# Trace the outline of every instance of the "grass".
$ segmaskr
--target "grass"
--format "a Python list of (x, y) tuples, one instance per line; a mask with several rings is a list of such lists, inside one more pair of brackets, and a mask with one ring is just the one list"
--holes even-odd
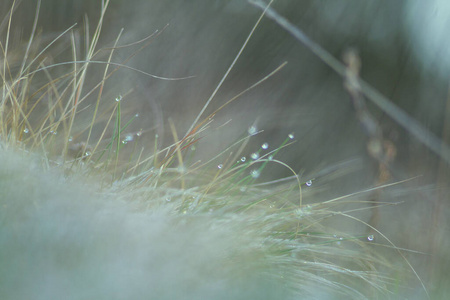
[[(266, 12), (266, 7), (227, 71), (185, 135), (178, 133), (174, 124), (170, 123), (174, 143), (167, 146), (159, 144), (157, 135), (151, 138), (153, 147), (143, 148), (144, 130), (134, 132), (129, 129), (138, 116), (125, 112), (127, 94), (111, 96), (106, 89), (106, 81), (120, 69), (141, 73), (145, 76), (156, 76), (125, 66), (130, 57), (117, 64), (113, 62), (114, 55), (123, 48), (138, 45), (142, 48), (159, 35), (161, 31), (130, 45), (121, 46), (122, 31), (111, 46), (102, 48), (99, 44), (103, 21), (109, 1), (102, 1), (102, 10), (92, 38), (87, 20), (84, 26), (84, 50), (77, 43), (75, 25), (69, 28), (47, 44), (43, 44), (37, 30), (39, 7), (38, 1), (32, 33), (26, 44), (11, 45), (10, 40), (16, 3), (4, 18), (6, 26), (0, 34), (2, 94), (0, 105), (0, 130), (1, 148), (36, 153), (42, 156), (44, 169), (60, 171), (74, 180), (81, 175), (88, 180), (101, 181), (100, 194), (125, 200), (144, 212), (169, 210), (169, 214), (188, 220), (213, 219), (204, 226), (230, 226), (237, 236), (251, 234), (256, 244), (240, 246), (252, 256), (244, 265), (256, 260), (263, 273), (270, 273), (274, 280), (281, 281), (286, 289), (295, 296), (332, 296), (336, 298), (396, 298), (395, 292), (403, 288), (403, 280), (413, 275), (425, 287), (404, 254), (406, 250), (398, 248), (389, 238), (370, 224), (353, 216), (353, 212), (360, 210), (360, 204), (369, 203), (372, 210), (388, 204), (363, 200), (357, 197), (374, 190), (367, 190), (318, 203), (311, 201), (309, 191), (314, 185), (314, 178), (304, 178), (282, 161), (281, 150), (295, 143), (294, 134), (289, 134), (281, 144), (275, 147), (264, 145), (249, 156), (244, 153), (245, 147), (258, 132), (256, 128), (243, 128), (242, 139), (230, 141), (229, 146), (212, 158), (204, 162), (192, 160), (196, 147), (208, 147), (201, 143), (215, 117), (226, 105), (235, 105), (234, 101), (249, 90), (257, 88), (282, 68), (283, 64), (241, 93), (234, 97), (205, 117), (207, 107), (214, 105), (214, 97), (228, 76)], [(339, 216), (371, 228), (373, 233), (357, 236), (336, 230), (325, 225)], [(263, 183), (258, 178), (271, 164), (278, 164), (293, 172), (290, 179)], [(392, 262), (378, 251), (376, 245), (389, 249), (403, 259), (402, 274), (399, 280), (392, 267)], [(64, 54), (70, 59), (57, 61), (52, 52), (57, 45), (69, 41), (71, 45)], [(183, 80), (187, 78), (158, 78), (162, 80)], [(385, 184), (374, 189), (378, 190), (394, 184)], [(234, 222), (243, 227), (229, 225)]]

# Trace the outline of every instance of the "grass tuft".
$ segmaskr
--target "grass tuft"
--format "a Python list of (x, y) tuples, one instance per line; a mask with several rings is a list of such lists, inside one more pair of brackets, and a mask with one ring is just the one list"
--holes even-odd
[[(99, 194), (123, 200), (139, 212), (150, 213), (162, 210), (184, 222), (208, 220), (204, 224), (213, 228), (230, 227), (236, 236), (249, 236), (253, 243), (239, 245), (242, 256), (229, 257), (255, 272), (267, 275), (276, 282), (281, 282), (292, 297), (305, 296), (361, 299), (390, 298), (401, 283), (392, 275), (392, 263), (377, 251), (377, 245), (388, 247), (403, 257), (407, 266), (403, 270), (406, 274), (408, 265), (415, 272), (403, 253), (389, 238), (372, 226), (374, 234), (354, 236), (350, 233), (340, 232), (328, 225), (333, 218), (346, 218), (362, 226), (371, 226), (351, 214), (359, 208), (349, 208), (349, 205), (363, 203), (355, 193), (316, 204), (311, 198), (315, 178), (305, 178), (282, 161), (282, 148), (295, 146), (295, 138), (291, 134), (279, 145), (273, 148), (264, 145), (248, 157), (243, 151), (256, 133), (244, 131), (243, 135), (211, 159), (203, 162), (193, 160), (196, 147), (208, 147), (201, 143), (216, 115), (246, 92), (259, 86), (282, 68), (283, 64), (241, 93), (232, 98), (202, 120), (203, 115), (245, 47), (266, 11), (261, 15), (235, 59), (185, 135), (181, 138), (171, 120), (170, 126), (174, 142), (167, 146), (159, 144), (157, 134), (151, 142), (154, 147), (144, 147), (142, 134), (146, 129), (134, 132), (129, 129), (137, 116), (126, 112), (128, 90), (114, 97), (106, 89), (106, 81), (122, 67), (131, 71), (126, 65), (131, 56), (120, 63), (113, 63), (117, 51), (137, 45), (144, 47), (157, 33), (130, 45), (120, 46), (121, 31), (111, 46), (102, 48), (99, 44), (104, 16), (110, 1), (102, 1), (102, 9), (93, 36), (89, 36), (89, 22), (84, 23), (84, 50), (78, 43), (78, 25), (72, 26), (47, 43), (37, 30), (40, 2), (38, 2), (31, 35), (26, 43), (10, 44), (10, 37), (13, 31), (11, 24), (16, 6), (15, 2), (3, 22), (8, 25), (2, 35), (0, 63), (1, 89), (0, 116), (0, 134), (1, 148), (22, 152), (38, 153), (43, 159), (45, 169), (57, 170), (69, 178), (83, 176), (88, 180), (100, 181)], [(272, 164), (280, 165), (292, 172), (291, 178), (265, 182), (259, 177)], [(64, 53), (56, 53), (62, 46)], [(64, 47), (69, 40), (70, 48)], [(4, 205), (9, 205), (6, 198)]]

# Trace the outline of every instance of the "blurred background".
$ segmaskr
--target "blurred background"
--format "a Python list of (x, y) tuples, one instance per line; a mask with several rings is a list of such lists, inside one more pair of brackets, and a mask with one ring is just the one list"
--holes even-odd
[[(304, 181), (315, 178), (311, 187), (313, 197), (304, 200), (311, 202), (321, 201), (370, 188), (380, 183), (379, 164), (367, 151), (368, 139), (359, 122), (349, 95), (344, 86), (344, 79), (269, 18), (264, 18), (218, 93), (204, 113), (204, 118), (224, 103), (268, 74), (284, 62), (289, 62), (282, 70), (220, 111), (197, 146), (196, 157), (205, 161), (247, 134), (252, 125), (263, 132), (252, 137), (243, 154), (248, 156), (266, 142), (272, 150), (281, 144), (291, 132), (295, 135), (295, 144), (283, 149), (277, 157), (302, 175)], [(170, 78), (194, 77), (182, 80), (163, 80), (150, 77), (128, 69), (121, 69), (108, 80), (104, 94), (111, 102), (119, 95), (124, 95), (123, 109), (131, 116), (139, 114), (129, 127), (130, 131), (143, 130), (145, 142), (151, 150), (156, 133), (160, 144), (167, 146), (174, 141), (168, 125), (169, 118), (173, 119), (179, 136), (184, 135), (214, 90), (236, 56), (261, 13), (259, 9), (244, 0), (148, 0), (112, 0), (108, 8), (100, 42), (102, 47), (111, 47), (123, 28), (118, 45), (125, 45), (140, 40), (158, 30), (163, 31), (140, 51), (141, 44), (121, 49), (113, 57), (113, 62), (122, 63), (132, 55), (125, 65), (159, 76)], [(422, 1), (356, 0), (345, 1), (275, 0), (272, 7), (339, 60), (348, 48), (357, 49), (362, 64), (361, 77), (426, 128), (448, 144), (450, 129), (449, 81), (450, 63), (450, 2), (443, 0)], [(373, 224), (399, 247), (419, 251), (427, 254), (404, 252), (436, 299), (444, 296), (449, 285), (447, 250), (450, 246), (447, 237), (449, 230), (448, 217), (449, 165), (368, 100), (368, 110), (382, 129), (384, 138), (392, 143), (396, 154), (388, 164), (389, 176), (383, 184), (414, 178), (408, 182), (373, 193), (361, 194), (358, 199), (403, 204), (376, 209), (379, 221)], [(84, 40), (85, 27), (93, 35), (102, 6), (102, 1), (82, 0), (42, 0), (37, 28), (42, 40), (41, 48), (69, 27), (77, 23), (73, 30), (78, 43), (78, 57), (85, 57)], [(36, 1), (17, 1), (13, 17), (11, 43), (25, 47), (30, 34), (36, 9)], [(264, 171), (259, 180), (272, 180), (292, 175), (286, 168), (274, 165)], [(71, 60), (64, 54), (71, 46), (69, 38), (63, 38), (52, 47), (55, 61)], [(2, 39), (8, 24), (6, 16), (12, 6), (12, 0), (2, 0), (0, 6)], [(364, 225), (343, 221), (339, 226), (357, 234), (368, 232)], [(370, 210), (352, 214), (368, 222), (375, 217)], [(408, 299), (422, 299), (424, 294), (411, 289)], [(98, 60), (106, 60), (109, 52), (99, 52)], [(103, 68), (92, 71), (101, 74)]]

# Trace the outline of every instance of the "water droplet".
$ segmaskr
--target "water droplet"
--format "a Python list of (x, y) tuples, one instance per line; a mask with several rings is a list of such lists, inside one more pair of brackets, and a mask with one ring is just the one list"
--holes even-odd
[(268, 160), (273, 160), (273, 155), (270, 155), (268, 158)]
[(269, 145), (268, 143), (265, 143), (261, 145), (261, 148), (264, 149), (268, 149)]
[(133, 135), (129, 134), (130, 135), (126, 135), (125, 140), (125, 141), (130, 142), (128, 141), (133, 141)]
[(137, 113), (136, 112), (135, 117), (139, 117), (139, 114)]
[(250, 135), (255, 135), (257, 133), (257, 129), (256, 126), (251, 126), (250, 128), (249, 126), (248, 133)]
[(308, 180), (305, 184), (306, 184), (306, 186), (310, 187), (312, 184), (312, 180)]
[(123, 139), (122, 144), (127, 144), (127, 142), (128, 141), (124, 140)]
[(71, 135), (68, 140), (69, 142), (73, 141), (73, 137)]
[(25, 133), (29, 133), (29, 129), (27, 128), (26, 128), (22, 131)]
[(142, 130), (143, 129), (139, 130), (136, 134), (139, 138), (142, 134)]
[(252, 170), (250, 173), (250, 175), (254, 178), (258, 178), (260, 175), (260, 171), (258, 170)]
[(172, 201), (171, 200), (171, 198), (167, 197), (166, 200), (168, 202)]
[(122, 99), (122, 95), (119, 95), (115, 100), (116, 102), (120, 102)]
[(240, 186), (240, 191), (243, 192), (245, 192), (247, 189), (247, 187), (243, 186), (241, 188)]
[(293, 133), (291, 133), (288, 135), (289, 139), (294, 139), (294, 137), (295, 137)]
[(256, 153), (252, 153), (251, 156), (251, 157), (253, 160), (257, 160), (259, 158), (259, 154), (255, 152)]
[(50, 133), (54, 135), (58, 134), (57, 133), (57, 131), (55, 131), (51, 130)]
[(243, 158), (242, 156), (240, 160), (243, 162), (244, 162), (246, 161), (246, 157), (244, 156)]
[(366, 238), (370, 241), (373, 241), (374, 239), (374, 235), (370, 235)]
[(85, 154), (85, 156), (90, 156), (92, 154), (91, 151), (86, 151)]
[(276, 206), (272, 205), (269, 205), (269, 208), (274, 208)]
[(217, 167), (219, 168), (217, 169), (222, 169), (223, 168), (223, 164), (219, 164)]

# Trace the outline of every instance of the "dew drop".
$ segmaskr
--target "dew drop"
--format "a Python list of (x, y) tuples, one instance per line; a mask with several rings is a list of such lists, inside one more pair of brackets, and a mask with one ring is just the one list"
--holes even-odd
[(68, 140), (70, 142), (74, 141), (73, 140), (73, 137), (71, 135)]
[(259, 158), (259, 154), (255, 152), (256, 153), (252, 153), (251, 156), (251, 157), (253, 160), (257, 160)]
[(305, 184), (306, 184), (306, 186), (310, 187), (312, 184), (312, 180), (308, 180)]
[(245, 157), (241, 157), (240, 161), (241, 159), (241, 162), (245, 162), (246, 161), (246, 157), (244, 156)]
[(255, 135), (257, 133), (257, 129), (256, 126), (251, 126), (250, 128), (249, 126), (248, 133), (250, 135)]
[(289, 139), (294, 139), (294, 137), (295, 137), (293, 133), (291, 133), (288, 135)]
[(374, 235), (370, 235), (366, 238), (370, 241), (373, 241), (374, 239)]
[(167, 197), (166, 200), (168, 202), (172, 201), (171, 200), (171, 198)]
[(115, 100), (116, 102), (120, 102), (122, 99), (122, 95), (119, 95)]
[(27, 128), (26, 128), (22, 131), (25, 133), (29, 133), (29, 129)]
[(125, 140), (126, 141), (128, 142), (133, 141), (133, 135), (129, 134), (130, 135), (126, 135)]
[(260, 175), (260, 171), (258, 170), (252, 170), (250, 173), (250, 175), (254, 178), (258, 178)]
[(136, 134), (139, 138), (142, 134), (142, 130), (143, 129), (139, 130)]
[(219, 164), (217, 167), (219, 168), (217, 169), (222, 169), (223, 168), (223, 164)]
[(268, 150), (269, 144), (267, 143), (265, 143), (261, 145), (261, 148), (266, 150), (267, 148)]
[(273, 155), (270, 155), (268, 158), (268, 160), (273, 160)]
[(51, 130), (50, 133), (54, 135), (58, 134), (57, 133), (57, 131), (55, 131)]
[(137, 113), (136, 112), (135, 117), (139, 117), (139, 114)]

